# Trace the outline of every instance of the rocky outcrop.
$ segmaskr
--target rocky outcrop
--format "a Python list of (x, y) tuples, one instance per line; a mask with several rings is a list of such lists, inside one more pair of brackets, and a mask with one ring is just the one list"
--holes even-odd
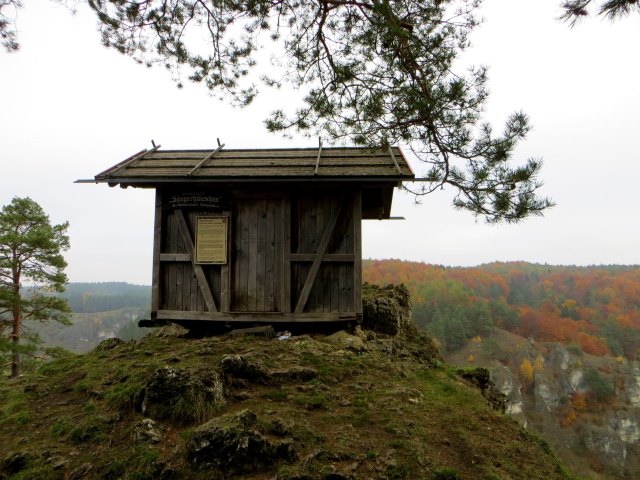
[(166, 366), (158, 369), (146, 384), (142, 391), (141, 412), (152, 419), (168, 419), (180, 423), (188, 423), (206, 418), (225, 403), (224, 385), (220, 376), (217, 372), (212, 370), (194, 371)]
[(112, 337), (101, 341), (96, 347), (96, 351), (105, 351), (117, 348), (123, 344), (124, 344), (124, 341), (116, 337)]
[(411, 317), (411, 304), (410, 295), (407, 289), (403, 284), (397, 285), (389, 285), (382, 287), (376, 285), (365, 283), (363, 286), (363, 316), (362, 327), (363, 329), (390, 335), (398, 335), (404, 333), (411, 333), (415, 331), (415, 325)]
[(161, 427), (153, 420), (149, 418), (145, 418), (135, 424), (133, 431), (133, 440), (137, 442), (148, 443), (159, 443), (162, 439)]
[(268, 438), (259, 424), (257, 416), (249, 410), (244, 410), (236, 414), (220, 416), (196, 428), (191, 439), (188, 444), (186, 455), (189, 462), (197, 469), (212, 468), (222, 471), (227, 475), (254, 472), (271, 466), (279, 461), (292, 461), (298, 458), (291, 439)]
[(471, 370), (459, 370), (458, 373), (462, 378), (480, 390), (482, 394), (488, 401), (492, 408), (503, 413), (506, 411), (506, 395), (498, 389), (490, 378), (489, 370), (485, 368), (476, 368)]
[[(486, 366), (494, 383), (506, 398), (506, 412), (516, 418), (525, 426), (536, 430), (556, 448), (581, 451), (592, 460), (584, 462), (584, 474), (591, 474), (595, 471), (607, 478), (625, 479), (634, 477), (630, 472), (640, 471), (640, 364), (619, 358), (607, 357), (593, 357), (558, 343), (535, 344), (521, 340), (519, 346), (511, 354), (510, 361), (506, 364), (494, 360)], [(526, 381), (520, 368), (525, 360), (533, 367), (532, 378)], [(481, 344), (474, 347), (478, 353), (483, 349)], [(463, 355), (475, 352), (470, 350)]]
[(249, 380), (251, 383), (266, 384), (269, 379), (269, 374), (266, 368), (259, 363), (241, 355), (234, 354), (232, 355), (225, 355), (220, 362), (220, 370), (225, 377), (227, 382), (232, 382), (237, 379)]

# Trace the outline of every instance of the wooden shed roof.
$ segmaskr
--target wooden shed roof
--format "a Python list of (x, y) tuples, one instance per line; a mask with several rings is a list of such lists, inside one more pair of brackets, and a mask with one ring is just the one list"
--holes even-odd
[(414, 175), (401, 150), (397, 147), (382, 149), (360, 148), (325, 148), (228, 150), (220, 148), (216, 150), (160, 150), (156, 147), (150, 150), (143, 150), (95, 176), (95, 181), (112, 185), (150, 187), (167, 183), (204, 182), (209, 183), (230, 182), (291, 181), (332, 181), (347, 180), (357, 182), (366, 181), (399, 182), (413, 179)]

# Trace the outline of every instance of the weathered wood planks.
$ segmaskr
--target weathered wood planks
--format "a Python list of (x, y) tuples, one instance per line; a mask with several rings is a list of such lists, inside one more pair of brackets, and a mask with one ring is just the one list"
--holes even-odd
[(281, 223), (284, 217), (282, 212), (283, 204), (281, 198), (258, 199), (238, 198), (233, 209), (233, 226), (234, 232), (232, 246), (234, 254), (231, 264), (232, 275), (231, 282), (231, 311), (262, 312), (281, 311), (281, 297), (276, 293), (282, 284), (280, 276), (284, 270), (283, 265)]
[(225, 150), (220, 147), (214, 151), (190, 150), (176, 151), (155, 149), (141, 152), (95, 176), (96, 181), (114, 184), (143, 186), (136, 179), (143, 182), (165, 182), (170, 181), (175, 183), (206, 180), (214, 181), (240, 179), (245, 183), (262, 181), (266, 178), (278, 178), (282, 179), (303, 178), (318, 180), (333, 178), (356, 179), (360, 181), (380, 178), (395, 185), (400, 181), (413, 179), (414, 175), (401, 150), (396, 147), (384, 149), (354, 148), (292, 149), (264, 150)]
[(182, 311), (162, 310), (157, 312), (157, 319), (172, 321), (178, 320), (187, 321), (216, 321), (261, 322), (277, 323), (300, 322), (337, 321), (355, 321), (359, 318), (356, 312), (347, 312), (329, 313), (319, 317), (317, 313), (311, 312), (307, 312), (299, 314), (292, 313), (272, 312), (230, 312), (226, 313), (218, 312), (192, 312)]
[(361, 308), (359, 287), (354, 283), (359, 280), (361, 197), (359, 189), (321, 188), (293, 189), (277, 192), (267, 189), (236, 189), (225, 193), (230, 199), (230, 210), (216, 213), (230, 216), (228, 263), (223, 265), (201, 265), (194, 262), (195, 230), (198, 216), (213, 214), (198, 208), (172, 208), (168, 200), (175, 190), (159, 191), (157, 200), (156, 243), (158, 247), (154, 255), (154, 288), (157, 298), (154, 302), (154, 317), (166, 319), (172, 314), (174, 320), (247, 321), (272, 321), (278, 314), (288, 321), (307, 321), (311, 318), (321, 321), (335, 321), (349, 319), (358, 315)]
[[(144, 150), (95, 176), (95, 182), (125, 187), (156, 188), (153, 257), (152, 320), (199, 321), (340, 321), (361, 317), (362, 219), (389, 219), (394, 188), (415, 177), (400, 148), (324, 148), (227, 150), (220, 147), (214, 150), (161, 150), (155, 146), (151, 151)], [(225, 230), (197, 228), (212, 220), (201, 221), (203, 217), (224, 217)], [(195, 259), (194, 250), (205, 254)]]

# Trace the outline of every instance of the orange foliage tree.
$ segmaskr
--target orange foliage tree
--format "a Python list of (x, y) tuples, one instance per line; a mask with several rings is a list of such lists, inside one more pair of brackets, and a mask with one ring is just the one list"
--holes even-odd
[[(585, 352), (594, 355), (623, 355), (635, 361), (640, 348), (640, 267), (610, 266), (595, 267), (553, 266), (521, 262), (493, 263), (471, 268), (457, 268), (396, 260), (366, 260), (364, 264), (364, 280), (376, 284), (405, 283), (412, 295), (415, 311), (429, 311), (429, 318), (437, 317), (446, 323), (453, 308), (458, 310), (454, 323), (460, 326), (466, 323), (467, 309), (474, 305), (476, 313), (483, 309), (488, 312), (490, 324), (525, 337), (531, 337), (537, 340), (579, 345)], [(472, 328), (466, 330), (463, 336), (476, 334)]]

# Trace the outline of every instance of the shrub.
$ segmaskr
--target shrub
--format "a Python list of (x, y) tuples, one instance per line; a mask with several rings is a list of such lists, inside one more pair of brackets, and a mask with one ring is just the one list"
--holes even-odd
[(443, 467), (438, 470), (434, 473), (433, 480), (458, 480), (461, 478), (459, 473), (455, 469), (447, 467)]

